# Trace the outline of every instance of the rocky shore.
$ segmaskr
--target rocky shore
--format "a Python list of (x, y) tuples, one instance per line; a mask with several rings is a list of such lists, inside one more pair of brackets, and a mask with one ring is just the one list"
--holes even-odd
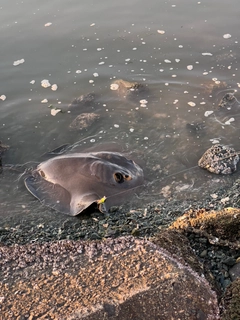
[[(202, 201), (173, 201), (163, 200), (158, 203), (150, 203), (144, 208), (134, 208), (129, 211), (126, 206), (113, 208), (109, 215), (94, 213), (76, 218), (67, 217), (59, 221), (59, 225), (44, 224), (41, 220), (24, 223), (24, 219), (13, 229), (6, 224), (0, 228), (1, 283), (0, 306), (5, 319), (123, 319), (127, 312), (129, 319), (216, 319), (240, 319), (240, 289), (239, 281), (240, 273), (240, 223), (239, 194), (240, 180), (236, 180), (229, 190), (218, 189)], [(113, 269), (108, 270), (110, 264)]]

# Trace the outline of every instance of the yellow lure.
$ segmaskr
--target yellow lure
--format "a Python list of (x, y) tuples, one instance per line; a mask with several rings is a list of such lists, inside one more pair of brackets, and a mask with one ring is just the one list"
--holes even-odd
[(101, 199), (97, 200), (97, 204), (101, 204), (105, 203), (105, 202), (107, 198), (106, 196), (103, 196)]

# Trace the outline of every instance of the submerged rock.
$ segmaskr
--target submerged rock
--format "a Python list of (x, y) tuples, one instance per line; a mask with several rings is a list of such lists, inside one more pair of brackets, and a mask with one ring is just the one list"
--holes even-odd
[(188, 133), (197, 135), (205, 133), (206, 125), (204, 122), (200, 121), (195, 121), (191, 123), (188, 123), (186, 124), (186, 128), (188, 132)]
[(89, 128), (90, 126), (100, 118), (100, 115), (95, 113), (83, 113), (79, 115), (72, 121), (73, 122), (69, 125), (69, 129), (72, 130), (81, 131), (81, 130)]
[(0, 141), (0, 174), (2, 171), (2, 157), (1, 157), (4, 152), (10, 147), (1, 143), (3, 142)]
[(237, 169), (237, 164), (239, 160), (239, 156), (237, 152), (232, 148), (227, 146), (219, 145), (221, 144), (216, 144), (207, 150), (203, 155), (198, 162), (198, 165), (202, 168), (206, 169), (211, 172), (217, 174), (229, 174), (234, 173)]
[(223, 97), (219, 103), (219, 107), (224, 108), (231, 108), (231, 106), (235, 103), (236, 99), (233, 93), (226, 93)]
[(206, 82), (201, 85), (204, 90), (205, 93), (209, 95), (209, 97), (213, 98), (215, 100), (220, 92), (227, 89), (227, 85), (226, 82), (222, 81), (208, 81), (210, 82)]
[(147, 86), (138, 82), (131, 82), (121, 79), (117, 79), (119, 80), (116, 80), (112, 83), (110, 88), (118, 93), (118, 95), (122, 97), (122, 98), (126, 98), (132, 100), (139, 100), (139, 101), (144, 98), (146, 99), (149, 95), (149, 90)]
[(77, 98), (73, 99), (73, 100), (69, 105), (68, 107), (71, 109), (73, 108), (77, 108), (83, 106), (91, 106), (95, 100), (95, 98), (96, 98), (94, 93), (87, 93), (89, 94), (84, 94)]
[(186, 264), (181, 262), (169, 252), (146, 240), (129, 237), (122, 237), (103, 241), (93, 241), (88, 243), (80, 241), (60, 241), (55, 243), (33, 244), (22, 246), (0, 247), (0, 259), (1, 280), (0, 284), (1, 298), (1, 315), (6, 318), (17, 318), (26, 314), (28, 318), (69, 319), (87, 319), (92, 320), (111, 319), (126, 320), (126, 314), (128, 319), (148, 320), (157, 319), (167, 320), (172, 319), (187, 320), (198, 319), (205, 320), (209, 319), (215, 320), (219, 319), (219, 312), (216, 295), (211, 289), (204, 277), (200, 276)]
[(8, 149), (10, 147), (8, 145), (4, 145), (1, 140), (0, 142), (0, 155)]

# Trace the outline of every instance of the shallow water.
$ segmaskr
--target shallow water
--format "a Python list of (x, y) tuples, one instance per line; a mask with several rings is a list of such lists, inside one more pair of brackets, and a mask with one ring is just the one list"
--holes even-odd
[[(77, 145), (80, 151), (107, 142), (116, 141), (144, 163), (145, 174), (148, 181), (153, 181), (139, 198), (134, 199), (130, 206), (137, 205), (145, 206), (149, 201), (157, 201), (165, 197), (196, 199), (210, 193), (220, 185), (227, 187), (240, 173), (225, 177), (215, 176), (197, 167), (197, 162), (206, 149), (218, 141), (230, 145), (239, 151), (240, 123), (240, 106), (237, 100), (230, 110), (218, 110), (218, 103), (226, 92), (235, 92), (236, 99), (240, 100), (238, 91), (240, 71), (238, 67), (239, 54), (239, 1), (232, 0), (230, 5), (224, 0), (202, 1), (140, 1), (100, 2), (95, 0), (81, 3), (77, 0), (63, 1), (27, 1), (0, 2), (1, 79), (0, 96), (5, 95), (6, 99), (0, 101), (0, 139), (11, 147), (3, 157), (4, 163), (21, 164), (31, 161), (42, 161), (42, 154), (63, 144), (83, 141)], [(52, 211), (44, 208), (26, 191), (18, 172), (5, 170), (1, 176), (0, 204), (0, 215), (4, 221), (7, 216), (12, 225), (31, 215), (56, 215)], [(65, 112), (52, 116), (48, 105), (65, 110), (72, 99), (93, 91), (98, 96), (92, 107), (82, 107), (78, 113), (93, 112), (100, 114), (100, 120), (87, 130), (70, 133), (68, 126), (76, 115)], [(151, 94), (146, 96), (147, 106), (141, 107), (139, 101), (129, 101), (109, 89), (112, 81), (120, 78), (130, 81), (139, 81), (148, 87)], [(56, 91), (40, 86), (43, 79), (59, 86)], [(24, 63), (14, 66), (14, 62), (22, 59)], [(215, 111), (206, 118), (205, 111)], [(225, 124), (230, 118), (235, 118), (230, 124)], [(192, 130), (193, 124), (200, 130)], [(42, 103), (45, 98), (48, 102)]]

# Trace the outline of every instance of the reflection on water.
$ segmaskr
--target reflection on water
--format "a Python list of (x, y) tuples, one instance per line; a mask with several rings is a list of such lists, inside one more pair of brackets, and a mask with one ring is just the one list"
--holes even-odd
[[(216, 143), (228, 144), (238, 150), (240, 105), (238, 89), (240, 85), (238, 64), (239, 54), (239, 21), (237, 9), (240, 5), (237, 0), (233, 0), (231, 7), (224, 0), (207, 2), (187, 0), (181, 1), (153, 1), (146, 3), (139, 0), (114, 2), (109, 1), (81, 3), (73, 0), (67, 2), (61, 1), (44, 1), (40, 4), (36, 1), (8, 2), (0, 4), (1, 76), (0, 103), (0, 138), (11, 147), (3, 158), (4, 163), (17, 164), (42, 161), (41, 155), (65, 143), (73, 144), (78, 142), (78, 150), (82, 151), (105, 142), (117, 142), (143, 163), (148, 186), (140, 199), (135, 199), (140, 207), (148, 202), (170, 197), (182, 199), (202, 197), (203, 193), (209, 193), (220, 184), (228, 186), (238, 174), (226, 177), (214, 176), (197, 167), (197, 162), (207, 148)], [(14, 217), (43, 211), (42, 207), (27, 192), (18, 176), (22, 172), (4, 171), (1, 180), (1, 215)], [(118, 79), (142, 83), (147, 89), (140, 99), (132, 99), (111, 89), (111, 84)], [(96, 113), (100, 117), (84, 130), (70, 130), (69, 126), (76, 116), (83, 113)], [(73, 99), (89, 93), (95, 98), (75, 109), (67, 107)], [(221, 100), (228, 93), (234, 93), (235, 98), (220, 107)]]

